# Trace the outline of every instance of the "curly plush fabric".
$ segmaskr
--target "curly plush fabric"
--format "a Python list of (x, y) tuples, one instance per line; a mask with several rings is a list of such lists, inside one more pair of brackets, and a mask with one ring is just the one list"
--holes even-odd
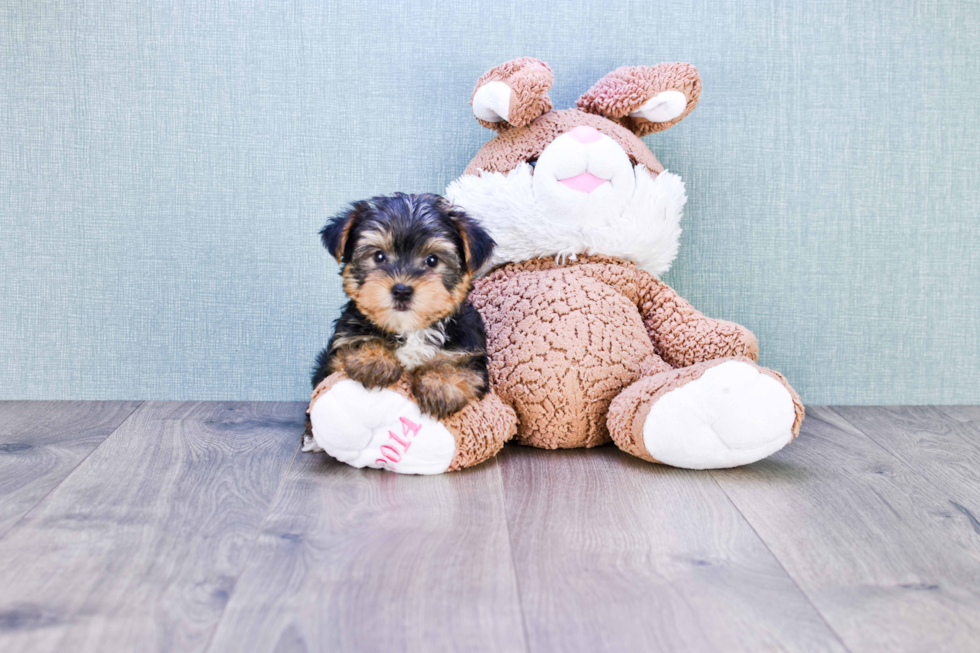
[[(685, 118), (697, 105), (701, 92), (701, 79), (695, 67), (685, 63), (667, 63), (654, 66), (623, 66), (605, 76), (578, 99), (577, 106), (583, 111), (604, 116), (619, 123), (640, 137), (667, 129)], [(652, 122), (628, 115), (652, 97), (665, 90), (674, 90), (683, 92), (687, 99), (687, 106), (683, 113), (672, 120), (664, 122)]]
[(490, 393), (478, 402), (471, 403), (462, 410), (444, 420), (444, 424), (456, 439), (456, 453), (447, 471), (452, 471), (472, 466), (485, 461), (497, 454), (506, 442), (512, 439), (516, 432), (516, 416), (512, 408), (504, 404), (496, 394)]
[[(626, 152), (634, 164), (643, 164), (650, 172), (658, 174), (665, 169), (649, 149), (628, 129), (603, 117), (574, 109), (547, 112), (523, 128), (507, 129), (485, 144), (467, 166), (464, 175), (475, 175), (481, 170), (492, 172), (508, 172), (521, 163), (538, 158), (542, 151), (558, 136), (578, 126), (584, 125), (591, 127), (615, 140)], [(484, 123), (488, 126), (495, 123)]]
[(496, 130), (503, 131), (512, 126), (517, 127), (525, 126), (535, 118), (552, 109), (552, 103), (547, 94), (554, 81), (553, 73), (548, 65), (536, 59), (525, 57), (513, 60), (497, 66), (486, 72), (479, 79), (469, 100), (471, 105), (478, 89), (490, 81), (501, 81), (511, 88), (511, 96), (507, 121), (494, 123), (477, 118), (478, 122), (485, 127)]
[(748, 329), (735, 323), (705, 317), (672, 289), (651, 274), (638, 269), (637, 278), (644, 300), (639, 307), (648, 333), (658, 354), (673, 367), (688, 366), (700, 361), (724, 357), (744, 357), (756, 362), (759, 351), (756, 338)]
[(621, 391), (642, 376), (672, 369), (654, 350), (638, 307), (649, 302), (638, 280), (641, 273), (633, 263), (603, 256), (580, 256), (561, 265), (552, 258), (540, 258), (506, 265), (477, 280), (470, 299), (481, 313), (487, 328), (491, 381), (496, 393), (516, 410), (519, 421), (517, 441), (542, 448), (593, 447), (610, 441), (605, 417), (611, 402)]
[[(517, 442), (541, 448), (593, 447), (614, 440), (620, 449), (656, 463), (643, 444), (642, 427), (651, 406), (663, 395), (701, 377), (706, 370), (725, 362), (742, 361), (754, 364), (759, 352), (754, 336), (741, 325), (705, 317), (660, 280), (627, 261), (600, 255), (581, 255), (564, 263), (549, 257), (506, 264), (478, 280), (470, 297), (486, 322), (492, 387), (502, 400), (514, 407), (518, 418)], [(796, 415), (792, 433), (797, 434), (804, 411), (798, 397), (780, 374), (760, 367), (758, 371), (778, 380), (791, 394)]]

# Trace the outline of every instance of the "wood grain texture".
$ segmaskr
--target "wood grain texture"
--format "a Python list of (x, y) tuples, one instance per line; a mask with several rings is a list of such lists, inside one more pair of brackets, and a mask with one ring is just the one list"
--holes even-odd
[(91, 402), (12, 401), (0, 403), (0, 537), (7, 533), (11, 527), (59, 483), (139, 406), (140, 402)]
[(218, 620), (281, 479), (296, 452), (303, 423), (303, 404), (229, 403), (145, 403), (0, 542), (0, 647), (4, 652), (141, 650), (189, 652), (203, 650)]
[(751, 651), (774, 650), (842, 651), (841, 643), (707, 473), (679, 470), (640, 461), (610, 447), (588, 450), (544, 451), (512, 447), (500, 455), (511, 539), (531, 651)]
[(846, 429), (844, 425), (833, 419), (837, 416), (900, 459), (947, 495), (951, 504), (965, 515), (980, 516), (980, 425), (956, 419), (953, 414), (966, 415), (962, 410), (923, 406), (901, 407), (847, 407), (821, 408), (821, 417)]
[(936, 407), (940, 412), (957, 422), (970, 425), (976, 432), (980, 433), (980, 405), (964, 405), (960, 406), (954, 405), (945, 405)]
[(402, 476), (348, 467), (320, 454), (302, 454), (292, 467), (258, 539), (255, 551), (222, 620), (209, 651), (524, 651), (525, 646), (502, 501), (499, 472), (494, 461), (459, 473), (433, 477)]
[(980, 649), (980, 537), (969, 517), (952, 505), (948, 495), (832, 411), (810, 407), (799, 440), (771, 458), (744, 468), (711, 473), (800, 587), (852, 651), (963, 651)]

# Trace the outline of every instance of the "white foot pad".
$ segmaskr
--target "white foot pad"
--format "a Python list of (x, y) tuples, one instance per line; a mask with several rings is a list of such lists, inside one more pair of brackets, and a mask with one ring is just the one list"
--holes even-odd
[(447, 470), (455, 454), (455, 438), (441, 423), (427, 415), (423, 415), (416, 404), (393, 390), (385, 389), (368, 390), (354, 380), (344, 380), (339, 382), (317, 400), (310, 413), (313, 434), (317, 444), (331, 456), (354, 467), (382, 468), (405, 474), (438, 474)]
[(651, 409), (644, 425), (644, 443), (651, 456), (667, 465), (691, 469), (729, 468), (758, 461), (781, 449), (792, 439), (792, 428), (796, 418), (793, 400), (788, 390), (778, 381), (745, 362), (731, 361), (710, 368), (701, 377), (663, 395)]

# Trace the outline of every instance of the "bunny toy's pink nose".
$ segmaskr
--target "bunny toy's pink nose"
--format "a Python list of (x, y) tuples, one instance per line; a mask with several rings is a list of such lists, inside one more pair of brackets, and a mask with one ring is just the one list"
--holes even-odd
[(576, 127), (568, 132), (573, 139), (581, 143), (586, 144), (591, 143), (599, 139), (601, 136), (600, 132), (593, 128), (585, 125), (581, 125)]

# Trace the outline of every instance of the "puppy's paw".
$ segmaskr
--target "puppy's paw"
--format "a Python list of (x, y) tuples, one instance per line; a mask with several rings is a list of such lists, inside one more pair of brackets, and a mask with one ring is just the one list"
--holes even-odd
[(422, 411), (438, 419), (442, 419), (459, 411), (471, 401), (479, 399), (484, 388), (483, 378), (475, 371), (446, 364), (419, 367), (413, 376), (412, 385), (413, 394)]
[(301, 451), (316, 453), (324, 451), (315, 440), (312, 429), (312, 423), (309, 416), (307, 416), (304, 433), (303, 432)]
[(403, 474), (438, 474), (447, 471), (456, 454), (455, 436), (441, 423), (421, 413), (419, 407), (407, 397), (391, 389), (368, 390), (354, 381), (345, 379), (337, 383), (314, 401), (310, 414), (315, 442), (334, 458), (355, 467), (380, 468)]
[(311, 431), (310, 433), (304, 433), (301, 450), (302, 452), (307, 453), (305, 452), (316, 453), (323, 452), (324, 450), (316, 441)]
[(343, 360), (344, 370), (348, 377), (360, 383), (366, 388), (370, 389), (387, 387), (395, 383), (400, 379), (402, 372), (402, 366), (392, 352), (382, 345), (372, 343), (363, 346), (347, 354)]

